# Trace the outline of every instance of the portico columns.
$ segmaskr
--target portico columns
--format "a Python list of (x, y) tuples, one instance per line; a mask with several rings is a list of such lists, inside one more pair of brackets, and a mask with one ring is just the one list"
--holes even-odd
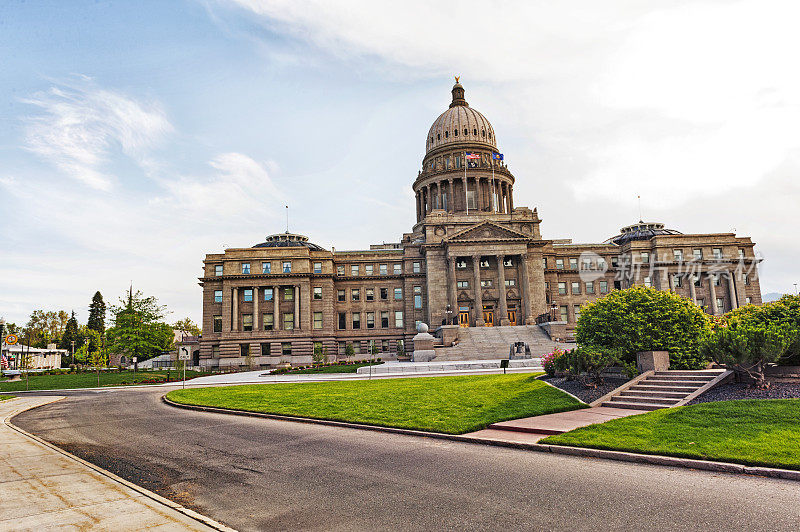
[(501, 326), (509, 325), (507, 306), (507, 297), (505, 283), (504, 260), (504, 255), (496, 255), (498, 271), (499, 293), (499, 322)]
[(232, 314), (231, 331), (238, 331), (238, 288), (233, 288), (232, 310)]
[(520, 318), (522, 324), (532, 324), (528, 322), (528, 315), (530, 307), (528, 264), (528, 254), (520, 254), (520, 261), (521, 278), (522, 288), (521, 286), (522, 294), (522, 315)]
[[(455, 270), (456, 257), (448, 257), (448, 276), (449, 298), (449, 303), (454, 317), (458, 314), (459, 311), (457, 303), (457, 284)], [(452, 323), (448, 323), (449, 326)]]
[(731, 310), (738, 308), (738, 304), (736, 292), (736, 288), (734, 282), (734, 278), (735, 272), (731, 271), (728, 274), (728, 281), (729, 293), (731, 304)]
[(455, 212), (454, 202), (455, 198), (454, 186), (452, 178), (448, 178), (448, 207), (447, 211), (453, 213), (451, 212)]
[(484, 326), (485, 324), (483, 317), (483, 312), (482, 291), (480, 275), (480, 255), (473, 255), (472, 258), (474, 274), (474, 303), (476, 315), (475, 321), (477, 326)]
[(695, 275), (693, 274), (689, 276), (690, 290), (690, 297), (693, 303), (696, 304), (697, 302), (696, 294), (695, 279)]
[(719, 315), (719, 309), (717, 304), (716, 289), (714, 281), (714, 275), (708, 274), (709, 287), (709, 291), (711, 302), (712, 315)]
[(674, 277), (674, 276), (668, 273), (667, 272), (668, 277), (668, 281), (669, 291), (673, 293), (675, 292)]
[(280, 322), (281, 324), (279, 309), (279, 286), (273, 286), (273, 330), (280, 330)]

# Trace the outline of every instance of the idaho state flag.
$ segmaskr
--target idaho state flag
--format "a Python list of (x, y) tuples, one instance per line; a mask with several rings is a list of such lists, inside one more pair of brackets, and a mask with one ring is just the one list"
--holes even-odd
[(494, 152), (492, 154), (493, 159), (498, 160), (504, 160), (504, 157), (502, 153), (498, 153)]

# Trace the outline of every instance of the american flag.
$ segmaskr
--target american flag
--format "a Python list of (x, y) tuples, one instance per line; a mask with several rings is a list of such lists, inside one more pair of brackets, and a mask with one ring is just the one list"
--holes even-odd
[(0, 357), (0, 368), (4, 369), (8, 369), (9, 366), (8, 361), (8, 360), (4, 354), (1, 359)]
[(466, 153), (465, 159), (480, 159), (480, 155), (475, 153)]

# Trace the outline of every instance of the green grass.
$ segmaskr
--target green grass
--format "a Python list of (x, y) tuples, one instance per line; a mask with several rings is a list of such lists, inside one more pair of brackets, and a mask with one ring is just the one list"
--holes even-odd
[[(298, 369), (280, 373), (284, 375), (289, 374), (309, 374), (332, 373), (356, 373), (358, 368), (362, 367), (366, 367), (370, 365), (369, 363), (358, 363), (356, 364), (337, 364), (312, 368)], [(376, 362), (373, 366), (381, 364)]]
[(13, 398), (16, 396), (10, 395), (0, 395), (0, 401), (8, 400)]
[(665, 409), (618, 419), (577, 429), (566, 433), (545, 438), (541, 443), (674, 456), (781, 468), (800, 469), (800, 399), (781, 400), (747, 400), (712, 402), (676, 408)]
[(534, 373), (499, 375), (408, 378), (295, 384), (245, 385), (240, 386), (201, 388), (171, 391), (166, 397), (178, 403), (377, 425), (458, 434), (479, 430), (494, 422), (524, 417), (577, 409), (587, 406), (568, 395), (536, 379)]
[[(97, 387), (97, 374), (92, 372), (72, 373), (61, 375), (38, 375), (31, 373), (29, 377), (29, 384), (27, 389), (34, 390), (66, 389)], [(100, 386), (113, 386), (134, 383), (133, 371), (113, 372), (109, 371), (100, 373)], [(135, 384), (158, 384), (152, 382), (148, 383), (147, 380), (159, 380), (164, 382), (167, 376), (167, 371), (136, 372)], [(26, 383), (24, 375), (20, 381), (10, 382), (8, 380), (0, 381), (0, 392), (21, 391), (26, 390)], [(180, 380), (183, 373), (174, 370), (169, 373), (170, 380)], [(200, 372), (187, 370), (186, 379), (207, 374)]]

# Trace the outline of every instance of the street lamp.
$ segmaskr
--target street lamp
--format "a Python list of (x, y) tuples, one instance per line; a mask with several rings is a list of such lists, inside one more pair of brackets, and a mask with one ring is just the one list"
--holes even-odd
[(446, 324), (451, 326), (452, 322), (452, 318), (453, 312), (452, 305), (448, 304), (445, 311), (447, 318)]
[(557, 321), (556, 318), (556, 311), (558, 310), (558, 306), (554, 301), (551, 305), (551, 321)]

